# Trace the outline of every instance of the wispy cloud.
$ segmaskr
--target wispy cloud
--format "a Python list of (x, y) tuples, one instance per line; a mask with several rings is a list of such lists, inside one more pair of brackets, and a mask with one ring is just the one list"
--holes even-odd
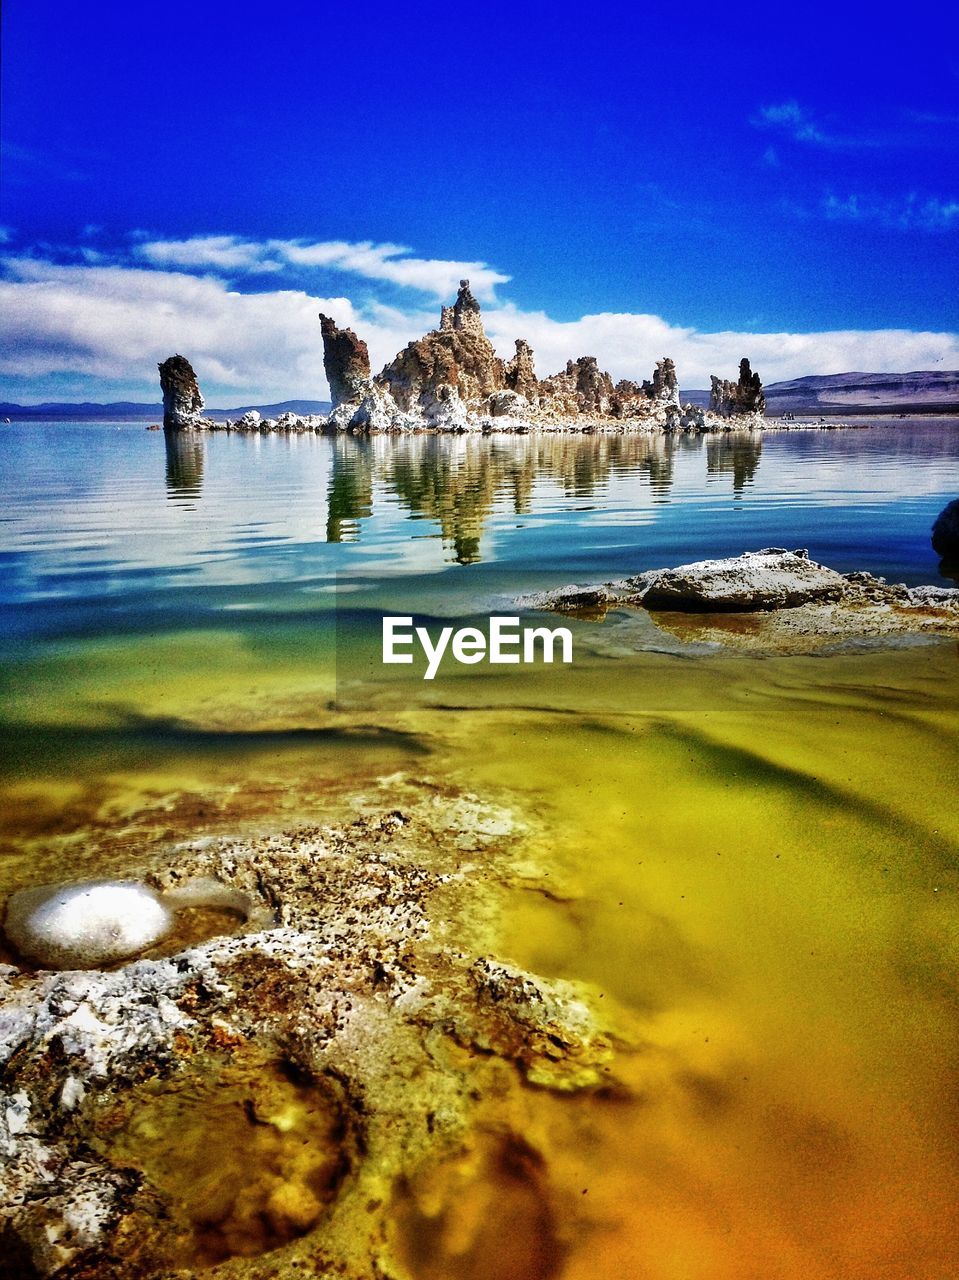
[(211, 235), (179, 240), (154, 240), (136, 245), (134, 253), (150, 262), (165, 267), (198, 268), (212, 268), (218, 271), (239, 272), (245, 273), (281, 270), (283, 263), (269, 258), (264, 243), (244, 240), (232, 235)]
[(959, 122), (959, 115), (913, 110), (901, 110), (863, 120), (838, 120), (832, 115), (825, 121), (810, 107), (794, 99), (761, 105), (748, 121), (754, 128), (774, 133), (778, 138), (826, 150), (844, 151), (890, 149), (925, 150), (955, 147), (955, 127)]
[(195, 236), (185, 240), (150, 240), (135, 246), (135, 254), (156, 265), (192, 269), (211, 269), (241, 273), (278, 273), (292, 267), (302, 270), (320, 269), (347, 273), (421, 291), (439, 298), (455, 293), (460, 278), (469, 277), (474, 292), (482, 298), (493, 299), (496, 285), (507, 283), (511, 278), (483, 262), (417, 258), (409, 247), (388, 243), (334, 241), (280, 240), (253, 241), (230, 235)]
[(780, 103), (761, 106), (749, 122), (755, 127), (775, 130), (795, 141), (810, 143), (823, 146), (833, 146), (840, 145), (840, 140), (824, 131), (816, 121), (812, 112), (793, 99)]
[[(121, 388), (147, 400), (156, 395), (156, 363), (177, 349), (192, 359), (210, 402), (325, 397), (318, 311), (352, 327), (368, 342), (374, 367), (380, 367), (407, 343), (438, 323), (438, 309), (416, 305), (406, 308), (288, 289), (242, 293), (224, 279), (159, 268), (53, 262), (33, 255), (8, 259), (0, 286), (0, 370), (21, 399), (55, 381), (61, 395), (72, 378), (88, 398), (94, 386)], [(676, 360), (683, 387), (707, 386), (710, 372), (733, 374), (741, 357), (748, 354), (767, 382), (809, 374), (864, 370), (899, 370), (936, 367), (959, 368), (959, 334), (897, 330), (784, 333), (705, 332), (671, 324), (654, 314), (596, 313), (565, 322), (503, 302), (484, 307), (486, 329), (501, 355), (511, 356), (515, 338), (525, 336), (535, 349), (537, 370), (542, 376), (562, 368), (569, 357), (594, 353), (616, 378), (648, 376), (655, 360), (668, 353)]]
[(825, 218), (832, 221), (878, 224), (887, 228), (903, 231), (943, 232), (959, 227), (959, 200), (920, 195), (913, 192), (901, 197), (893, 198), (856, 194), (841, 196), (829, 193), (822, 198), (820, 209)]
[(947, 127), (954, 128), (959, 127), (959, 113), (953, 112), (952, 113), (909, 109), (903, 112), (903, 119), (909, 123), (937, 127)]
[(86, 175), (70, 161), (46, 154), (31, 148), (25, 147), (4, 139), (0, 144), (0, 157), (2, 157), (5, 181), (17, 184), (23, 184), (35, 179), (38, 175), (70, 182), (85, 181)]

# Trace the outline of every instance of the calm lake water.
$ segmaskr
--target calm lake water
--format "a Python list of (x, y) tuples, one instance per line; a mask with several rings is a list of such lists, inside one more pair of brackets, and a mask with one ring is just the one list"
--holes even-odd
[[(0, 581), (4, 666), (0, 891), (39, 880), (122, 870), (143, 842), (320, 816), (335, 789), (419, 771), (520, 806), (570, 891), (564, 901), (504, 890), (502, 954), (540, 973), (588, 981), (643, 1021), (647, 1049), (623, 1062), (628, 1101), (531, 1094), (528, 1115), (560, 1203), (579, 1205), (564, 1233), (561, 1274), (566, 1280), (941, 1279), (959, 1272), (951, 1215), (959, 1190), (955, 1145), (959, 669), (955, 643), (786, 660), (683, 652), (675, 644), (638, 642), (622, 619), (573, 623), (577, 659), (570, 668), (447, 668), (432, 685), (378, 663), (379, 627), (383, 611), (446, 619), (482, 617), (530, 587), (593, 580), (771, 545), (800, 547), (838, 570), (865, 569), (911, 583), (945, 583), (928, 539), (934, 516), (959, 490), (959, 425), (902, 422), (893, 427), (707, 438), (584, 436), (343, 440), (215, 435), (173, 441), (133, 424), (34, 424), (3, 427)], [(418, 1263), (423, 1280), (458, 1275), (497, 1280), (509, 1273), (494, 1251), (483, 1259), (451, 1254)], [(326, 735), (331, 719), (365, 729), (353, 739)]]
[[(4, 604), (45, 601), (141, 600), (145, 591), (186, 590), (181, 606), (188, 611), (195, 588), (216, 588), (225, 607), (264, 582), (307, 593), (334, 582), (337, 574), (364, 576), (448, 572), (455, 564), (475, 566), (470, 591), (485, 569), (607, 576), (765, 545), (803, 546), (837, 569), (865, 568), (919, 583), (939, 580), (927, 533), (945, 498), (954, 494), (959, 463), (959, 426), (911, 423), (885, 428), (706, 437), (564, 436), (342, 439), (214, 434), (171, 441), (138, 425), (59, 423), (5, 426), (0, 465), (6, 507), (0, 525)], [(468, 581), (452, 569), (448, 585)]]

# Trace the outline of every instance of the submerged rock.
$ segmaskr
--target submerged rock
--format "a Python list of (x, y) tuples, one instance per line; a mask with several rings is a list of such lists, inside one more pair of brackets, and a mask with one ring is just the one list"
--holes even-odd
[(202, 415), (204, 401), (192, 365), (184, 356), (175, 354), (158, 365), (163, 401), (164, 418), (163, 425), (166, 430), (194, 429), (206, 425)]
[(45, 967), (64, 969), (89, 968), (122, 960), (155, 945), (170, 931), (174, 914), (155, 891), (137, 882), (96, 881), (69, 885), (33, 887), (13, 893), (7, 904), (3, 932), (21, 955)]
[(954, 499), (940, 513), (932, 527), (932, 544), (934, 549), (949, 566), (959, 565), (959, 499)]

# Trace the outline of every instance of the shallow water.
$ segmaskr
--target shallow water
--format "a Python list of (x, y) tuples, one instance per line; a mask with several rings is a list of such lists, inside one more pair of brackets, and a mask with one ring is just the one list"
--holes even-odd
[[(504, 891), (502, 954), (540, 973), (586, 980), (639, 1020), (644, 1047), (621, 1055), (619, 1094), (568, 1099), (531, 1089), (522, 1123), (529, 1149), (440, 1173), (424, 1211), (413, 1190), (394, 1210), (415, 1275), (614, 1277), (770, 1278), (941, 1277), (957, 1271), (949, 1208), (956, 1202), (956, 882), (959, 671), (954, 643), (789, 660), (689, 653), (637, 638), (621, 615), (600, 625), (572, 621), (576, 658), (571, 668), (446, 668), (433, 684), (378, 663), (379, 620), (383, 610), (439, 620), (481, 616), (533, 585), (608, 579), (641, 569), (768, 545), (801, 546), (837, 569), (863, 568), (909, 582), (943, 582), (927, 536), (934, 516), (956, 491), (959, 429), (902, 422), (893, 428), (670, 441), (644, 437), (338, 439), (216, 436), (172, 443), (135, 425), (8, 426), (0, 465), (7, 501), (0, 523), (4, 668), (2, 889), (65, 875), (117, 874), (140, 847), (188, 834), (322, 817), (350, 791), (402, 769), (512, 800), (532, 822), (531, 852), (550, 861), (556, 892)], [(508, 1247), (482, 1226), (499, 1207), (517, 1223)]]

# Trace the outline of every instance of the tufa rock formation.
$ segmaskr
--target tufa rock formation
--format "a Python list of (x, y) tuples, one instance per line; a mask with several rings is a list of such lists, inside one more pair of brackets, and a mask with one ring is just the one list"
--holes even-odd
[(520, 338), (515, 340), (515, 355), (504, 367), (506, 388), (522, 396), (528, 401), (532, 401), (540, 391), (534, 368), (534, 355), (531, 347), (525, 339)]
[(711, 376), (710, 412), (726, 417), (742, 415), (762, 415), (765, 410), (765, 398), (759, 374), (751, 371), (749, 359), (743, 358), (740, 363), (739, 382), (718, 379), (715, 375)]
[(264, 432), (342, 431), (377, 432), (504, 430), (696, 432), (756, 427), (766, 406), (761, 381), (744, 358), (737, 383), (713, 378), (709, 411), (682, 402), (675, 364), (668, 356), (656, 362), (651, 380), (615, 382), (590, 354), (568, 361), (563, 370), (540, 380), (536, 375), (533, 349), (525, 339), (516, 339), (514, 357), (503, 361), (485, 333), (480, 305), (464, 278), (452, 306), (442, 306), (439, 327), (407, 345), (376, 376), (372, 375), (368, 347), (350, 328), (340, 328), (331, 317), (320, 314), (324, 361), (333, 406), (329, 418), (282, 413), (275, 419), (263, 419), (255, 409), (236, 420), (216, 422), (200, 417), (204, 404), (191, 364), (178, 354), (159, 365), (164, 402), (164, 427), (168, 430), (195, 428)]
[[(813, 654), (839, 644), (899, 643), (904, 635), (959, 636), (959, 589), (893, 584), (864, 572), (841, 574), (810, 559), (805, 549), (767, 548), (733, 557), (644, 572), (621, 581), (581, 587), (569, 586), (524, 597), (523, 606), (553, 611), (600, 622), (611, 609), (643, 609), (651, 621), (681, 644), (719, 644), (749, 652), (776, 654)], [(652, 640), (655, 648), (662, 644), (662, 635)]]
[(369, 384), (370, 376), (370, 363), (367, 345), (350, 329), (339, 329), (333, 319), (320, 313), (320, 318), (324, 349), (324, 365), (334, 409), (361, 396)]
[[(329, 317), (321, 316), (325, 367), (335, 405), (327, 425), (335, 430), (376, 431), (508, 429), (525, 431), (533, 427), (556, 430), (624, 429), (628, 425), (644, 430), (695, 431), (724, 426), (691, 406), (682, 407), (675, 363), (667, 356), (657, 362), (651, 380), (614, 382), (608, 372), (601, 370), (595, 355), (568, 361), (564, 370), (543, 379), (536, 376), (533, 351), (526, 339), (517, 339), (513, 358), (502, 361), (485, 332), (480, 305), (464, 278), (453, 306), (442, 306), (439, 327), (409, 345), (372, 378), (366, 346), (351, 330), (340, 330)], [(743, 404), (754, 404), (753, 378), (745, 364), (749, 395), (740, 395)], [(729, 392), (730, 405), (740, 392)]]
[(598, 369), (598, 359), (593, 356), (583, 356), (574, 361), (568, 361), (565, 370), (544, 380), (541, 389), (541, 395), (553, 411), (573, 416), (584, 413), (590, 413), (602, 416), (612, 416), (614, 388), (610, 375)]
[(678, 379), (673, 359), (665, 357), (656, 363), (651, 383), (644, 382), (643, 388), (652, 400), (680, 408), (680, 397)]
[(202, 416), (204, 401), (192, 365), (185, 357), (175, 354), (158, 365), (163, 401), (164, 418), (163, 425), (165, 430), (193, 429), (205, 425)]
[[(173, 932), (162, 949), (118, 967), (52, 972), (0, 963), (4, 1023), (0, 1043), (0, 1275), (9, 1280), (152, 1280), (220, 1275), (239, 1280), (323, 1276), (349, 1280), (408, 1276), (416, 1219), (403, 1226), (402, 1207), (415, 1178), (439, 1206), (467, 1182), (444, 1175), (489, 1138), (512, 1143), (493, 1167), (544, 1172), (534, 1212), (525, 1209), (539, 1183), (521, 1184), (523, 1256), (562, 1256), (552, 1207), (578, 1201), (579, 1174), (563, 1181), (562, 1143), (529, 1146), (529, 1088), (544, 1096), (629, 1096), (618, 1055), (639, 1047), (644, 1025), (594, 988), (521, 970), (502, 960), (496, 908), (507, 885), (556, 883), (533, 859), (520, 814), (449, 789), (396, 777), (388, 805), (370, 806), (362, 795), (346, 798), (343, 824), (279, 831), (245, 840), (207, 834), (141, 855), (127, 869), (165, 900), (192, 884), (235, 895), (251, 909), (247, 918), (204, 938)], [(433, 1276), (554, 1276), (554, 1270), (517, 1271), (509, 1248), (495, 1255), (488, 1243), (462, 1268), (462, 1245), (453, 1242)], [(520, 1177), (512, 1173), (489, 1184), (502, 1190)]]
[(377, 380), (391, 395), (400, 409), (412, 414), (423, 413), (429, 417), (437, 403), (451, 405), (455, 395), (463, 402), (484, 401), (493, 393), (506, 388), (505, 368), (484, 331), (479, 304), (470, 290), (468, 280), (462, 280), (454, 307), (441, 310), (441, 328), (410, 344), (382, 371)]
[(461, 279), (456, 301), (452, 309), (452, 330), (459, 332), (471, 332), (485, 338), (485, 334), (480, 313), (480, 304), (471, 292), (468, 279)]

